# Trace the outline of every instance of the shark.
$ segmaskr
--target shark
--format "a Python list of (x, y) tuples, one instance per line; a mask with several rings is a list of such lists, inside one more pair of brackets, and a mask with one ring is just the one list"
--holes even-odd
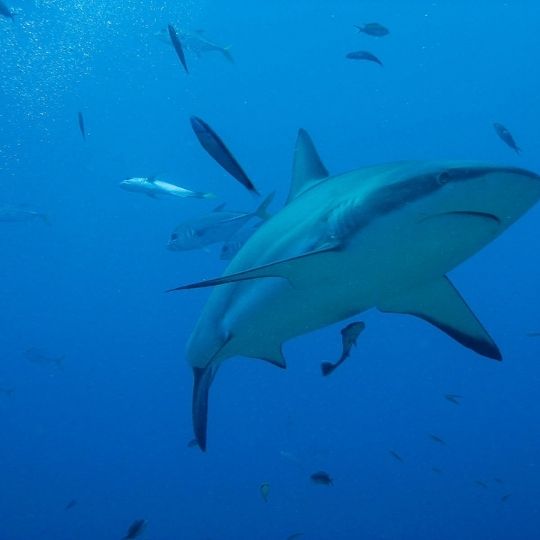
[(469, 161), (400, 162), (367, 167), (332, 176), (323, 163), (309, 134), (300, 129), (294, 154), (292, 182), (286, 205), (258, 228), (230, 262), (223, 276), (170, 289), (179, 290), (214, 287), (187, 343), (186, 355), (193, 372), (192, 416), (194, 433), (200, 448), (205, 452), (207, 445), (209, 391), (219, 368), (226, 359), (237, 356), (264, 360), (282, 368), (287, 367), (281, 346), (288, 340), (344, 320), (374, 308), (384, 313), (408, 314), (426, 321), (465, 347), (487, 358), (501, 360), (501, 352), (490, 335), (448, 277), (448, 273), (490, 243), (530, 209), (540, 199), (540, 175), (524, 169)]

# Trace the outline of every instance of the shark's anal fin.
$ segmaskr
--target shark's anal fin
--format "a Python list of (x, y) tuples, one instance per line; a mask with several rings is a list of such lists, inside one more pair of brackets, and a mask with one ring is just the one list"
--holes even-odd
[(313, 263), (313, 259), (322, 255), (337, 251), (342, 247), (339, 243), (334, 244), (328, 243), (321, 247), (303, 254), (297, 256), (266, 264), (233, 274), (227, 275), (217, 278), (182, 286), (168, 290), (167, 292), (208, 287), (249, 280), (260, 278), (283, 278), (288, 280), (293, 286), (296, 281), (301, 279), (309, 269), (309, 265)]
[(292, 179), (287, 203), (306, 190), (323, 179), (329, 176), (329, 172), (321, 161), (314, 144), (308, 133), (303, 129), (299, 129), (294, 155)]
[(460, 294), (447, 277), (443, 276), (442, 278), (378, 305), (378, 309), (384, 312), (400, 313), (413, 315), (422, 319), (435, 326), (466, 347), (484, 356), (497, 360), (502, 360), (501, 354), (497, 346)]

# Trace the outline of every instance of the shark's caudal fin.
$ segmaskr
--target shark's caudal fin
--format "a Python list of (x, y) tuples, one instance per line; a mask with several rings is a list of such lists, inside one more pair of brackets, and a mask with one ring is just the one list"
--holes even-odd
[(379, 310), (386, 312), (410, 314), (419, 317), (435, 326), (466, 347), (484, 356), (497, 360), (503, 359), (499, 349), (485, 329), (448, 278), (444, 277), (377, 306)]
[(208, 401), (209, 397), (209, 390), (219, 366), (215, 363), (211, 363), (204, 368), (193, 367), (194, 380), (192, 400), (192, 419), (195, 438), (202, 451), (206, 451), (207, 435)]
[(329, 172), (321, 161), (313, 142), (306, 130), (299, 129), (294, 155), (292, 178), (287, 204), (297, 196), (325, 178), (329, 176)]

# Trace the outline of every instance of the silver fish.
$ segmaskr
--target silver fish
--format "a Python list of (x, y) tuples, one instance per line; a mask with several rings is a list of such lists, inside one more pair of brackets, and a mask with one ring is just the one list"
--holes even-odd
[(120, 187), (127, 191), (142, 193), (152, 198), (187, 198), (214, 199), (217, 197), (212, 193), (194, 191), (151, 177), (135, 177), (128, 178), (120, 182)]
[(236, 254), (257, 229), (261, 223), (258, 223), (251, 227), (245, 227), (241, 229), (224, 243), (221, 249), (220, 256), (220, 260), (232, 260)]
[(48, 217), (42, 213), (22, 205), (0, 204), (0, 222), (25, 222), (37, 220), (41, 220), (48, 223)]
[(378, 37), (382, 37), (387, 35), (390, 33), (387, 28), (380, 24), (375, 22), (376, 23), (367, 23), (361, 26), (359, 25), (353, 25), (358, 29), (359, 33), (364, 33), (371, 36)]
[(33, 347), (25, 350), (24, 356), (27, 360), (33, 363), (41, 365), (55, 365), (59, 368), (63, 367), (63, 363), (65, 359), (64, 355), (57, 357), (50, 356), (47, 352), (39, 348)]
[[(198, 30), (194, 32), (185, 32), (177, 31), (177, 35), (184, 49), (194, 54), (199, 58), (205, 54), (212, 52), (217, 52), (223, 55), (223, 57), (231, 63), (234, 63), (234, 59), (230, 52), (230, 46), (222, 46), (215, 43), (205, 37), (203, 30)], [(164, 43), (171, 44), (167, 28), (161, 30), (158, 34), (159, 39)]]
[(185, 222), (177, 226), (171, 235), (168, 245), (168, 249), (174, 251), (183, 251), (203, 248), (211, 244), (224, 242), (230, 238), (242, 228), (247, 222), (256, 217), (262, 220), (268, 219), (267, 208), (274, 197), (271, 193), (254, 212), (250, 213), (229, 212), (218, 210), (199, 218)]

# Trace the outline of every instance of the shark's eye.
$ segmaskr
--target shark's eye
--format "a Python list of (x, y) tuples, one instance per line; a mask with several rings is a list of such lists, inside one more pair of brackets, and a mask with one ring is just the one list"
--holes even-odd
[(173, 233), (172, 235), (171, 233), (171, 240), (176, 240), (178, 238), (178, 234), (177, 233)]
[(437, 182), (442, 185), (443, 185), (449, 182), (451, 178), (451, 176), (449, 172), (447, 171), (443, 171), (437, 175)]

